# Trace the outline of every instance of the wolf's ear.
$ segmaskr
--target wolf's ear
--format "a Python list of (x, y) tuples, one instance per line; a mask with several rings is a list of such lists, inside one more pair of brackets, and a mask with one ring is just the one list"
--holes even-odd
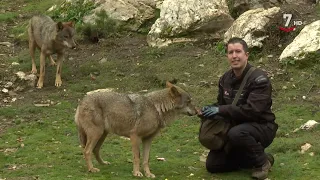
[(74, 22), (70, 21), (68, 22), (63, 23), (63, 24), (68, 26), (72, 28), (74, 27)]
[(166, 81), (166, 87), (169, 88), (173, 87), (173, 85), (168, 81)]
[(170, 90), (170, 94), (174, 97), (180, 97), (181, 95), (177, 88), (171, 84)]
[(58, 22), (56, 26), (57, 26), (57, 30), (60, 31), (63, 29), (63, 23), (62, 22)]

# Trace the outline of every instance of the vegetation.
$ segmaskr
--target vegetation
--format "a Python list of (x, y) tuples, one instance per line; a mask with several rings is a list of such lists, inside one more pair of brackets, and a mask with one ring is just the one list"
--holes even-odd
[(53, 19), (61, 21), (73, 21), (80, 25), (83, 23), (83, 18), (84, 16), (89, 14), (95, 7), (95, 5), (93, 1), (81, 0), (76, 0), (74, 1), (64, 2), (60, 5), (55, 8), (53, 8), (51, 15)]

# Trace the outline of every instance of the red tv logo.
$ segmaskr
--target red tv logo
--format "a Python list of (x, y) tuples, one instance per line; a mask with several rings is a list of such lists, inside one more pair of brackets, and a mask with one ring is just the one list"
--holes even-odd
[(280, 25), (279, 29), (286, 32), (290, 32), (295, 30), (296, 26), (302, 25), (303, 24), (302, 21), (298, 20), (293, 20), (293, 26), (289, 27), (289, 25), (292, 19), (292, 14), (283, 14), (283, 19), (285, 20), (285, 24), (284, 27), (281, 27)]

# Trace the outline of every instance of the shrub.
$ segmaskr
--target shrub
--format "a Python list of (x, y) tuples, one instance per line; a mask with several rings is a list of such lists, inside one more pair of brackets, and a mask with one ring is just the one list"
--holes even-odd
[(76, 1), (69, 2), (65, 2), (63, 3), (58, 7), (53, 10), (52, 13), (51, 17), (56, 20), (65, 21), (73, 21), (77, 24), (82, 24), (83, 22), (83, 18), (84, 16), (89, 14), (95, 7), (95, 4), (92, 2), (94, 1), (82, 0), (74, 0)]

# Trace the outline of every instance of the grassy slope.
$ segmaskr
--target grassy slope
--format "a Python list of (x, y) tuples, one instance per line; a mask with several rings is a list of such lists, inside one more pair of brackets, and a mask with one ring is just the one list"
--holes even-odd
[[(184, 45), (175, 45), (162, 49), (144, 47), (139, 50), (141, 56), (135, 60), (128, 61), (128, 58), (112, 59), (101, 65), (97, 63), (98, 58), (80, 65), (78, 70), (73, 70), (68, 61), (64, 67), (65, 87), (66, 91), (50, 87), (28, 94), (29, 101), (14, 104), (10, 107), (0, 109), (0, 118), (11, 120), (16, 124), (0, 135), (0, 178), (15, 179), (73, 179), (140, 179), (132, 177), (131, 149), (129, 141), (110, 135), (107, 139), (102, 151), (102, 157), (113, 164), (106, 166), (102, 166), (94, 163), (102, 172), (94, 174), (87, 173), (85, 165), (78, 142), (73, 118), (78, 98), (82, 98), (85, 92), (97, 88), (113, 87), (122, 92), (160, 89), (164, 80), (176, 78), (178, 82), (187, 84), (185, 88), (192, 94), (196, 104), (200, 106), (210, 103), (215, 100), (217, 90), (216, 85), (218, 78), (228, 67), (224, 57), (218, 52), (216, 47), (207, 47), (188, 44)], [(256, 59), (250, 62), (255, 65), (259, 65), (274, 75), (272, 82), (274, 86), (274, 108), (280, 128), (274, 143), (266, 150), (276, 155), (276, 162), (269, 179), (320, 179), (319, 162), (319, 144), (317, 140), (319, 136), (319, 126), (311, 131), (291, 132), (309, 119), (319, 120), (319, 78), (319, 65), (304, 67), (290, 66), (282, 71), (277, 61), (264, 58), (261, 64)], [(212, 175), (205, 172), (204, 163), (199, 161), (199, 156), (206, 150), (197, 142), (197, 134), (199, 126), (199, 121), (197, 117), (182, 117), (167, 128), (156, 138), (152, 146), (150, 163), (152, 172), (160, 179), (250, 179), (248, 171)], [(31, 67), (27, 50), (23, 50), (16, 59), (10, 60), (21, 62), (20, 70), (29, 71)], [(34, 107), (31, 98), (55, 101), (59, 103), (49, 107)], [(300, 146), (307, 142), (314, 146), (305, 154), (299, 154)], [(101, 73), (95, 81), (89, 81), (88, 73), (97, 71)], [(214, 84), (208, 87), (202, 85), (201, 80)], [(155, 157), (165, 157), (166, 161), (157, 161)], [(25, 6), (26, 10), (33, 7), (32, 3)], [(315, 156), (310, 156), (308, 152), (314, 152)], [(103, 52), (105, 56), (112, 55), (107, 52)], [(303, 95), (307, 96), (306, 100), (301, 99)], [(196, 52), (200, 54), (197, 59), (195, 56)], [(68, 78), (73, 74), (75, 78)]]

